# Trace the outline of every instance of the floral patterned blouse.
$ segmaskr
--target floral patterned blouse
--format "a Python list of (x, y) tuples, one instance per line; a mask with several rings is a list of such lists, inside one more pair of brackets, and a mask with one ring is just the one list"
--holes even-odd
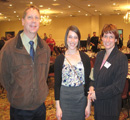
[[(71, 66), (65, 58), (62, 70), (62, 84), (63, 86), (72, 87), (81, 86), (79, 85), (85, 84), (84, 75), (84, 69), (82, 61), (78, 62), (75, 66), (74, 64), (72, 69)], [(72, 70), (74, 69), (76, 72), (76, 73)], [(78, 74), (78, 78), (77, 76)], [(80, 77), (80, 81), (79, 79)]]

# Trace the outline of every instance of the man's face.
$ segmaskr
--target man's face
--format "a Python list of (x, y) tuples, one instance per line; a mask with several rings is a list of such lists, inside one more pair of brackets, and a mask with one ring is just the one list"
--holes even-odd
[(95, 33), (94, 31), (93, 36), (96, 36), (96, 32)]
[(22, 25), (24, 26), (24, 30), (25, 34), (29, 35), (32, 34), (37, 34), (38, 28), (39, 30), (40, 19), (40, 15), (38, 11), (35, 9), (31, 8), (26, 11), (26, 15), (25, 18), (22, 19)]

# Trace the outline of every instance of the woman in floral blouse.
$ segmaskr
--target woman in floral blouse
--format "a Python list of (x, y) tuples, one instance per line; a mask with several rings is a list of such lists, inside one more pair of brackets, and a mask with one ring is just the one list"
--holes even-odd
[(88, 107), (87, 104), (87, 94), (89, 86), (90, 79), (89, 78), (90, 73), (91, 69), (90, 60), (88, 56), (85, 53), (81, 52), (78, 50), (80, 46), (80, 33), (79, 29), (75, 26), (69, 26), (66, 32), (65, 37), (65, 46), (67, 49), (64, 54), (59, 55), (56, 59), (54, 67), (55, 77), (55, 90), (56, 110), (56, 115), (58, 120), (68, 120), (85, 120), (85, 117), (88, 117), (90, 113), (89, 109), (90, 103), (88, 100)]

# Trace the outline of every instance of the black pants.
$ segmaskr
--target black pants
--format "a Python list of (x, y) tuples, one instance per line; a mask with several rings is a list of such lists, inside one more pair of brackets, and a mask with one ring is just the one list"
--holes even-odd
[(96, 53), (98, 52), (97, 46), (92, 46), (92, 51)]
[(119, 120), (119, 116), (108, 116), (98, 115), (95, 111), (94, 116), (95, 120)]
[(107, 116), (95, 116), (95, 118), (94, 116), (95, 120), (119, 120), (119, 117), (117, 116), (109, 116), (111, 117)]
[(46, 118), (46, 108), (44, 102), (40, 107), (35, 110), (24, 110), (18, 109), (11, 107), (10, 108), (10, 120), (45, 120)]

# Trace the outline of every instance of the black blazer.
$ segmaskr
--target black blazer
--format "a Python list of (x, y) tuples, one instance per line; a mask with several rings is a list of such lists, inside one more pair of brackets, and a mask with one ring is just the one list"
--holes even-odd
[(108, 59), (107, 58), (108, 65), (104, 66), (100, 69), (101, 64), (106, 51), (105, 50), (98, 53), (95, 63), (94, 70), (94, 78), (95, 82), (94, 84), (96, 96), (95, 105), (95, 112), (100, 115), (107, 116), (115, 116), (119, 115), (121, 106), (121, 94), (122, 94), (125, 83), (128, 70), (128, 60), (126, 56), (121, 52), (118, 49), (116, 45), (115, 47), (111, 53)]

